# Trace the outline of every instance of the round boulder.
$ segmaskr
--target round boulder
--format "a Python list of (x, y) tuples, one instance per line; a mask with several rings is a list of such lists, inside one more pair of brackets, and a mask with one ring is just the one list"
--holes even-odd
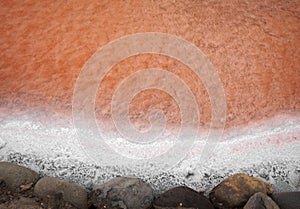
[(4, 162), (0, 162), (0, 178), (4, 181), (7, 188), (12, 191), (20, 191), (22, 185), (26, 185), (32, 183), (34, 184), (38, 179), (38, 174), (34, 171), (25, 167), (17, 165), (12, 163)]
[(258, 192), (262, 192), (263, 193), (268, 194), (272, 193), (272, 189), (271, 185), (257, 178), (255, 178), (245, 174), (236, 174), (231, 176), (224, 180), (218, 185), (210, 192), (209, 197), (214, 205), (216, 207), (220, 209), (225, 209), (243, 207), (247, 202), (250, 197), (254, 194)]
[(257, 192), (259, 193), (254, 194), (248, 201), (246, 205), (245, 205), (243, 209), (280, 209), (276, 203), (269, 197), (264, 193), (260, 192)]
[(300, 209), (300, 191), (296, 192), (286, 192), (276, 193), (272, 194), (272, 196), (273, 200), (277, 203), (280, 208), (281, 209)]
[(186, 208), (193, 209), (191, 208), (204, 209), (214, 209), (214, 207), (207, 198), (203, 196), (204, 195), (188, 187), (184, 186), (180, 186), (169, 190), (160, 195), (155, 199), (153, 203), (153, 207), (156, 209), (165, 209), (182, 208), (182, 209)]
[(91, 193), (90, 200), (90, 205), (99, 208), (112, 208), (141, 209), (150, 207), (154, 198), (154, 194), (153, 190), (149, 184), (138, 178), (124, 177), (117, 177), (101, 185), (97, 185)]
[(50, 177), (44, 177), (37, 182), (34, 188), (34, 193), (38, 196), (43, 199), (52, 198), (50, 199), (54, 199), (56, 198), (58, 202), (61, 198), (65, 201), (70, 203), (76, 207), (82, 209), (86, 209), (87, 207), (87, 193), (85, 190), (78, 186), (56, 178)]

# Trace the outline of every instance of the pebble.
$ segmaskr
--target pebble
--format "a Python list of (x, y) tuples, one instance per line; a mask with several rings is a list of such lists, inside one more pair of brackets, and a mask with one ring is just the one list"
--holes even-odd
[(280, 209), (276, 203), (269, 197), (264, 193), (260, 192), (259, 192), (257, 193), (256, 193), (249, 199), (247, 203), (244, 207), (243, 209)]
[(60, 201), (61, 198), (65, 201), (70, 203), (76, 207), (82, 209), (86, 209), (87, 207), (87, 193), (85, 190), (78, 186), (56, 178), (50, 177), (44, 177), (37, 182), (34, 188), (34, 193), (38, 196), (43, 199), (51, 199), (54, 201)]
[(300, 209), (300, 191), (296, 191), (298, 192), (289, 192), (273, 193), (271, 197), (277, 203), (280, 208), (281, 209)]
[(246, 174), (235, 174), (225, 179), (210, 192), (209, 196), (214, 206), (221, 209), (225, 209), (242, 207), (246, 204), (249, 198), (254, 194), (258, 192), (262, 192), (266, 194), (272, 193), (272, 189), (271, 185), (257, 178), (250, 176)]
[(25, 167), (17, 165), (12, 163), (4, 162), (0, 162), (0, 178), (4, 181), (7, 188), (12, 191), (20, 191), (22, 185), (26, 185), (31, 183), (35, 184), (38, 179), (38, 174), (34, 171)]
[(109, 208), (113, 207), (115, 208), (138, 209), (149, 208), (151, 205), (154, 198), (154, 194), (153, 190), (149, 184), (138, 178), (124, 177), (118, 177), (113, 179), (103, 184), (95, 186), (94, 190), (91, 193), (90, 204), (97, 208)]
[(196, 191), (188, 187), (184, 186), (180, 186), (169, 190), (165, 192), (160, 195), (154, 200), (153, 205), (155, 209), (167, 209), (182, 208), (186, 208), (193, 209), (191, 208), (204, 209), (214, 209), (213, 205), (210, 202), (203, 194)]

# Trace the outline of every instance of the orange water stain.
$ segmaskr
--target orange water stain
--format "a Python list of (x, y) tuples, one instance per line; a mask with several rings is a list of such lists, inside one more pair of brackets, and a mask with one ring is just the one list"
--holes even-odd
[[(299, 15), (300, 1), (269, 0), (265, 1), (211, 1), (115, 1), (83, 1), (77, 0), (67, 1), (0, 1), (0, 90), (1, 108), (8, 106), (16, 109), (21, 108), (42, 107), (43, 111), (51, 111), (71, 114), (73, 93), (76, 80), (84, 64), (98, 49), (114, 39), (130, 34), (150, 31), (174, 34), (191, 42), (201, 49), (215, 67), (221, 79), (226, 95), (228, 120), (226, 126), (230, 127), (269, 117), (279, 112), (300, 111), (300, 38)], [(102, 114), (110, 118), (110, 107), (111, 97), (118, 83), (131, 73), (144, 67), (159, 67), (177, 74), (189, 85), (196, 97), (203, 126), (208, 126), (210, 121), (210, 101), (203, 85), (187, 67), (166, 57), (142, 55), (138, 58), (130, 58), (120, 63), (105, 78), (100, 86), (97, 101)], [(154, 92), (157, 97), (151, 97), (145, 92), (135, 98), (131, 106), (131, 116), (142, 123), (146, 118), (140, 118), (137, 114), (155, 107), (161, 107), (169, 118), (168, 123), (178, 123), (180, 114), (174, 100), (164, 93)], [(134, 70), (126, 72), (126, 68)], [(159, 105), (160, 101), (166, 102)]]

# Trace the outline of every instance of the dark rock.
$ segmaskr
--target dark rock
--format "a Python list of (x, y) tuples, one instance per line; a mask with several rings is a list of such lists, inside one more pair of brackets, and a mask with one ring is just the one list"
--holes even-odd
[(91, 193), (90, 200), (90, 205), (97, 208), (119, 208), (134, 209), (149, 208), (151, 205), (154, 198), (154, 194), (153, 190), (150, 185), (146, 183), (142, 180), (138, 178), (121, 177), (117, 177), (101, 185), (96, 186)]
[(259, 193), (254, 194), (248, 201), (246, 205), (245, 205), (243, 209), (280, 209), (276, 203), (269, 197), (264, 193), (260, 192), (257, 192)]
[(262, 192), (266, 194), (272, 193), (272, 189), (271, 185), (257, 178), (252, 177), (245, 174), (236, 174), (231, 176), (224, 180), (211, 191), (209, 195), (210, 198), (215, 207), (222, 209), (225, 209), (242, 207), (246, 204), (249, 198), (254, 194), (258, 192)]
[(20, 197), (19, 199), (11, 201), (8, 205), (4, 204), (0, 204), (0, 209), (32, 209), (41, 209), (41, 208), (40, 204), (33, 199), (31, 198)]
[(49, 177), (44, 177), (37, 182), (34, 188), (34, 193), (41, 198), (46, 200), (50, 204), (54, 206), (59, 205), (61, 200), (63, 200), (70, 203), (76, 207), (82, 209), (86, 209), (87, 207), (87, 193), (85, 190), (78, 186), (55, 178)]
[(2, 189), (6, 188), (6, 184), (3, 178), (1, 176), (0, 179), (0, 189)]
[(277, 204), (280, 208), (281, 209), (300, 209), (300, 193), (299, 191), (297, 192), (288, 192), (276, 193), (272, 194), (272, 198)]
[(169, 190), (160, 195), (154, 200), (153, 205), (155, 209), (159, 209), (184, 208), (189, 208), (208, 209), (214, 209), (213, 205), (211, 204), (209, 200), (200, 193), (188, 187), (184, 186), (180, 186)]
[(34, 171), (25, 167), (10, 163), (6, 162), (0, 162), (0, 178), (4, 181), (7, 188), (12, 191), (19, 191), (21, 190), (20, 186), (25, 185), (32, 183), (35, 184), (38, 179), (38, 174)]

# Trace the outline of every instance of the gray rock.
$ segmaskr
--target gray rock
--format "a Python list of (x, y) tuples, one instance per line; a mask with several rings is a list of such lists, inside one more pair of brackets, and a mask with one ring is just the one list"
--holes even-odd
[(169, 190), (160, 195), (154, 200), (153, 205), (155, 209), (168, 209), (179, 208), (183, 209), (186, 208), (193, 209), (191, 208), (204, 209), (214, 209), (214, 207), (207, 198), (203, 196), (203, 193), (200, 193), (188, 187), (184, 186), (180, 186)]
[(0, 176), (0, 189), (7, 187), (6, 186), (6, 184), (3, 178)]
[(260, 192), (257, 192), (259, 193), (254, 194), (248, 201), (246, 205), (245, 205), (243, 209), (280, 209), (276, 203), (269, 197), (264, 193)]
[(154, 198), (154, 194), (153, 190), (150, 185), (146, 183), (142, 180), (138, 178), (122, 177), (118, 177), (111, 180), (104, 184), (96, 186), (91, 193), (90, 204), (98, 208), (107, 207), (130, 209), (134, 209), (149, 208), (151, 205)]
[(9, 190), (14, 191), (20, 191), (22, 185), (26, 185), (30, 183), (35, 183), (38, 179), (38, 174), (34, 171), (25, 167), (10, 163), (6, 162), (0, 162), (0, 179), (4, 180), (6, 186)]
[(277, 193), (273, 193), (271, 197), (277, 204), (280, 208), (281, 209), (300, 209), (300, 191), (296, 192), (287, 192)]
[(65, 201), (70, 203), (76, 207), (82, 209), (86, 209), (87, 207), (87, 193), (85, 190), (78, 186), (67, 182), (62, 180), (57, 179), (52, 177), (44, 177), (37, 182), (34, 188), (34, 193), (38, 196), (43, 199), (55, 199), (59, 202), (61, 198)]

